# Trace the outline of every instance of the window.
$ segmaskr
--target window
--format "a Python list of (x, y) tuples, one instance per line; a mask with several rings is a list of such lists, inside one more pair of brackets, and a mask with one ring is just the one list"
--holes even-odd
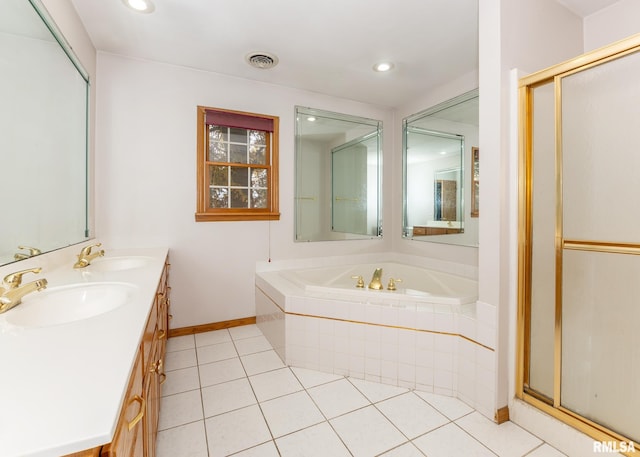
[(197, 173), (197, 204), (196, 221), (278, 220), (280, 216), (278, 206), (278, 117), (198, 106)]

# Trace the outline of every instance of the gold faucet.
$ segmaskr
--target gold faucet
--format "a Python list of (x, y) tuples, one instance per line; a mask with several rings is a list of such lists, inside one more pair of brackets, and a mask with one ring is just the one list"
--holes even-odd
[(17, 253), (14, 255), (14, 259), (17, 260), (21, 260), (29, 258), (41, 254), (41, 250), (32, 247), (26, 246), (18, 246), (18, 249), (23, 250), (29, 250), (29, 254), (23, 253)]
[(369, 289), (379, 290), (383, 290), (383, 285), (381, 281), (382, 273), (382, 268), (377, 268), (374, 272), (371, 280), (368, 286)]
[(73, 268), (80, 269), (78, 268), (83, 268), (89, 265), (92, 260), (100, 256), (104, 256), (105, 252), (104, 250), (97, 251), (92, 253), (92, 247), (101, 247), (101, 242), (96, 244), (83, 247), (78, 257), (78, 261), (74, 264)]
[(34, 268), (15, 272), (4, 277), (3, 284), (0, 288), (0, 313), (4, 313), (21, 303), (21, 299), (26, 295), (32, 292), (44, 290), (48, 283), (44, 278), (22, 285), (22, 276), (27, 273), (40, 273), (42, 268)]
[(388, 283), (387, 290), (393, 291), (397, 290), (396, 283), (401, 282), (402, 282), (402, 279), (395, 278), (391, 277), (393, 278), (390, 278)]

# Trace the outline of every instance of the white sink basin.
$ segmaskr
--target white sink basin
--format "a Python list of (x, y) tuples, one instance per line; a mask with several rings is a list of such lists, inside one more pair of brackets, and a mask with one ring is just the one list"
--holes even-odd
[(86, 271), (95, 271), (106, 272), (127, 270), (141, 268), (149, 265), (154, 260), (152, 257), (142, 256), (118, 256), (114, 257), (100, 257), (93, 260), (90, 265), (86, 267)]
[(86, 283), (48, 288), (40, 292), (35, 292), (23, 298), (22, 303), (4, 314), (6, 322), (12, 325), (22, 327), (44, 327), (62, 324), (87, 319), (108, 312), (126, 304), (137, 287), (131, 284), (114, 282), (106, 282), (102, 283)]

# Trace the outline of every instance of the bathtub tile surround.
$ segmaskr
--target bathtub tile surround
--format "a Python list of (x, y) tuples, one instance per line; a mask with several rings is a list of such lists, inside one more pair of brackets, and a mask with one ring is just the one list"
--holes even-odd
[[(208, 457), (232, 455), (242, 456), (281, 457), (303, 455), (307, 457), (373, 456), (396, 457), (435, 455), (504, 457), (511, 456), (563, 456), (558, 451), (512, 423), (497, 425), (456, 398), (298, 367), (252, 363), (258, 360), (272, 360), (274, 349), (263, 344), (259, 328), (253, 325), (199, 334), (170, 338), (167, 346), (168, 354), (180, 354), (171, 358), (173, 365), (166, 367), (167, 380), (162, 391), (161, 426), (157, 441), (157, 457)], [(226, 354), (231, 358), (210, 362), (202, 361), (197, 354)], [(227, 343), (233, 343), (234, 354), (227, 353)], [(367, 340), (366, 330), (358, 332)], [(385, 338), (395, 338), (389, 333)]]
[[(282, 360), (288, 365), (439, 394), (457, 397), (490, 419), (495, 417), (495, 382), (496, 308), (469, 297), (467, 289), (461, 288), (463, 299), (411, 297), (387, 292), (357, 290), (349, 287), (350, 272), (347, 276), (345, 296), (334, 287), (327, 288), (325, 293), (315, 285), (310, 287), (295, 281), (300, 277), (316, 278), (318, 270), (306, 270), (312, 263), (287, 261), (256, 273), (256, 303), (257, 323)], [(404, 255), (391, 255), (383, 261), (362, 266), (363, 276), (374, 265), (402, 261), (422, 268), (439, 266), (443, 272), (462, 272), (467, 275), (472, 271), (467, 268)], [(351, 265), (361, 262), (371, 262), (371, 256), (332, 259), (336, 265)], [(449, 278), (435, 278), (435, 286), (444, 290), (451, 287), (438, 283)], [(341, 283), (333, 270), (327, 270), (333, 284)], [(326, 258), (318, 263), (324, 268), (330, 265)], [(383, 282), (388, 281), (389, 273), (383, 273)], [(281, 271), (276, 268), (285, 266), (290, 270)], [(474, 277), (463, 276), (463, 282)]]

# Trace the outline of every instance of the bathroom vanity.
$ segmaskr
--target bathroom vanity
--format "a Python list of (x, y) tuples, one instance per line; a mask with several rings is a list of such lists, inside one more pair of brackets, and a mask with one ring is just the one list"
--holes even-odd
[[(159, 413), (160, 391), (164, 378), (164, 358), (169, 319), (168, 253), (167, 249), (133, 249), (118, 251), (107, 250), (107, 254), (81, 269), (72, 269), (72, 261), (53, 268), (44, 265), (40, 275), (48, 280), (47, 289), (24, 296), (22, 304), (0, 315), (0, 364), (4, 373), (0, 380), (0, 455), (7, 457), (49, 456), (102, 457), (154, 457)], [(107, 297), (117, 305), (105, 308), (98, 298), (81, 303), (88, 314), (81, 317), (68, 311), (65, 307), (76, 289), (82, 291), (77, 297), (91, 297), (93, 288), (100, 288), (95, 297)], [(47, 305), (60, 311), (49, 320), (42, 320)], [(38, 264), (37, 256), (19, 265), (29, 268)]]

